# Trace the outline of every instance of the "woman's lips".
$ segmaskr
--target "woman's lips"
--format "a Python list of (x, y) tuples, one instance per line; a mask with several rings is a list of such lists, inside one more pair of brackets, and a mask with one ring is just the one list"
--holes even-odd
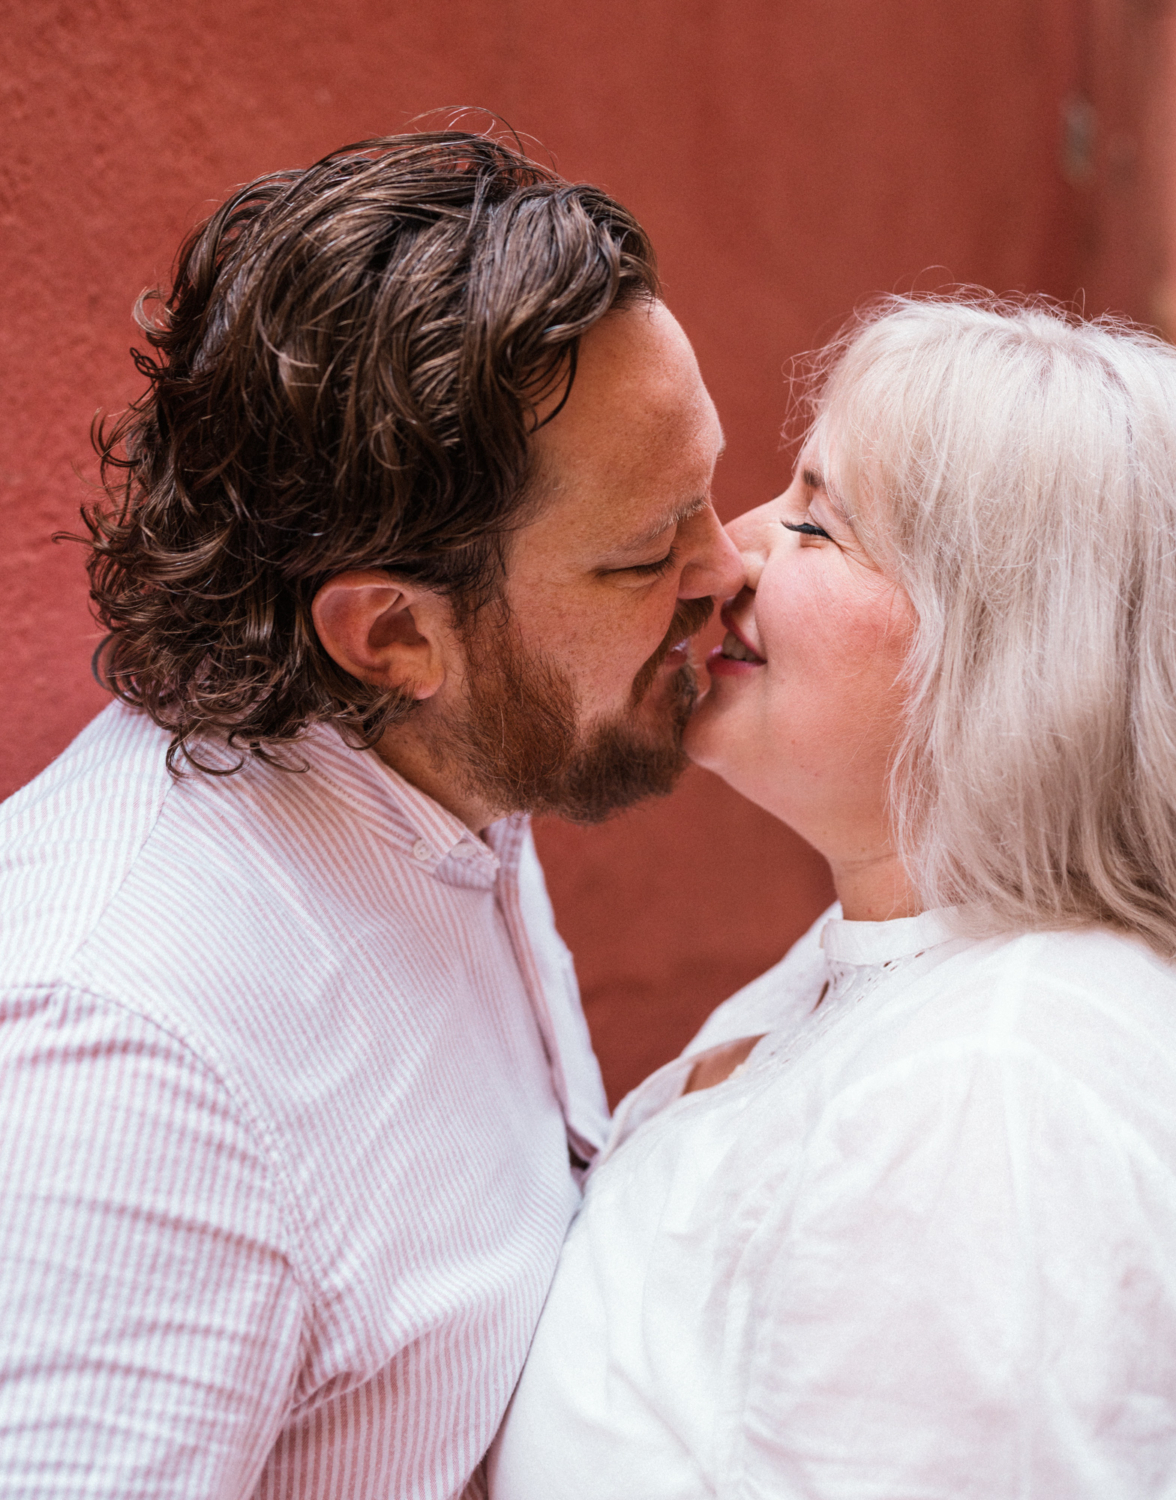
[[(746, 660), (725, 655), (726, 641), (721, 645), (714, 648), (707, 658), (706, 664), (708, 672), (713, 676), (740, 676), (753, 672), (766, 663), (762, 659)], [(726, 640), (731, 640), (729, 635)]]
[(721, 612), (721, 619), (727, 630), (723, 643), (711, 652), (707, 660), (708, 671), (713, 675), (737, 676), (746, 674), (765, 664), (765, 660), (747, 640), (734, 621), (727, 605)]
[[(739, 626), (734, 617), (732, 606), (736, 601), (732, 600), (724, 604), (720, 612), (720, 619), (728, 634), (728, 638), (732, 637), (743, 647), (750, 657), (762, 663), (764, 659)], [(723, 649), (727, 649), (727, 639), (723, 644)]]
[(755, 664), (763, 664), (764, 660), (746, 641), (742, 636), (733, 630), (729, 630), (722, 643), (720, 649), (724, 656), (733, 659)]

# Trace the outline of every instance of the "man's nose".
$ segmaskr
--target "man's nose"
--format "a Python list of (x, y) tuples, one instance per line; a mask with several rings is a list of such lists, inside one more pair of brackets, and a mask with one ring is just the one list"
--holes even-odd
[(712, 506), (705, 513), (705, 528), (696, 543), (695, 552), (683, 571), (678, 592), (681, 598), (709, 596), (724, 599), (735, 595), (743, 587), (745, 579), (744, 564), (735, 545), (722, 526)]

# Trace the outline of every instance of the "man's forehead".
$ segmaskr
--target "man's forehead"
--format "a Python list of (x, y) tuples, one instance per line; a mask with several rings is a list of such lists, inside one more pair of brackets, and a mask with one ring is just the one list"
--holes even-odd
[(726, 445), (713, 404), (704, 418), (692, 424), (694, 430), (678, 430), (676, 442), (656, 442), (642, 448), (629, 444), (611, 454), (590, 456), (562, 453), (537, 443), (533, 451), (530, 484), (535, 499), (534, 517), (579, 529), (604, 527), (615, 533), (622, 529), (634, 539), (656, 535), (708, 504), (714, 466)]
[(705, 509), (711, 502), (711, 483), (713, 466), (724, 446), (721, 431), (715, 421), (717, 442), (705, 462), (696, 462), (689, 473), (668, 473), (665, 487), (657, 483), (627, 493), (599, 496), (599, 504), (590, 504), (580, 511), (584, 524), (581, 534), (594, 545), (609, 552), (635, 553), (664, 541), (667, 534)]
[[(622, 401), (604, 378), (593, 392), (577, 380), (565, 409), (534, 436), (532, 453), (535, 506), (531, 542), (561, 553), (571, 565), (610, 566), (614, 553), (636, 554), (708, 504), (714, 464), (723, 445), (722, 426), (681, 330), (663, 326), (649, 329), (651, 341), (665, 343), (675, 378), (666, 381), (664, 369), (650, 386), (627, 389)], [(617, 557), (618, 567), (644, 558)]]
[(672, 315), (661, 303), (649, 303), (612, 312), (582, 335), (574, 365), (567, 370), (569, 385), (560, 392), (557, 410), (537, 413), (540, 422), (532, 441), (538, 451), (549, 453), (559, 468), (567, 461), (589, 459), (594, 455), (610, 461), (631, 444), (630, 458), (639, 462), (639, 453), (663, 442), (680, 443), (684, 428), (693, 428), (709, 419), (718, 425), (690, 343)]

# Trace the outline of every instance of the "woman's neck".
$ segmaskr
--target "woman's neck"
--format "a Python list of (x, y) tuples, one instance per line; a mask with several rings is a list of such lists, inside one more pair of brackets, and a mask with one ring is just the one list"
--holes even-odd
[(898, 857), (888, 850), (882, 854), (861, 856), (838, 861), (830, 861), (836, 890), (846, 919), (856, 921), (881, 921), (917, 915), (923, 910), (923, 906)]

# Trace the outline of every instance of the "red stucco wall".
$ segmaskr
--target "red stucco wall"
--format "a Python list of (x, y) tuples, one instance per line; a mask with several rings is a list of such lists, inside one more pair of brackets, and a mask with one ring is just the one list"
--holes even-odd
[[(640, 214), (659, 243), (669, 300), (693, 337), (729, 433), (717, 499), (729, 516), (783, 485), (788, 466), (777, 436), (786, 408), (785, 359), (815, 343), (866, 293), (956, 280), (1071, 294), (1084, 285), (1092, 309), (1117, 304), (1147, 317), (1160, 270), (1151, 223), (1150, 143), (1139, 135), (1150, 85), (1157, 7), (1130, 0), (995, 0), (980, 6), (925, 0), (382, 0), (192, 0), (183, 6), (136, 0), (5, 0), (0, 60), (3, 392), (0, 444), (0, 580), (5, 648), (0, 664), (0, 792), (30, 778), (103, 703), (86, 670), (94, 641), (77, 550), (48, 543), (53, 529), (71, 524), (92, 473), (84, 433), (97, 407), (115, 408), (138, 388), (128, 357), (133, 297), (165, 271), (181, 234), (233, 185), (264, 170), (304, 162), (345, 141), (402, 127), (415, 112), (446, 105), (485, 104), (546, 144), (566, 173), (602, 181)], [(675, 1049), (715, 1001), (775, 959), (829, 897), (822, 863), (790, 834), (698, 773), (673, 798), (596, 830), (540, 829), (560, 922), (579, 959), (589, 1012), (614, 1093)], [(1080, 88), (1099, 106), (1093, 155), (1061, 170), (1060, 106)]]

